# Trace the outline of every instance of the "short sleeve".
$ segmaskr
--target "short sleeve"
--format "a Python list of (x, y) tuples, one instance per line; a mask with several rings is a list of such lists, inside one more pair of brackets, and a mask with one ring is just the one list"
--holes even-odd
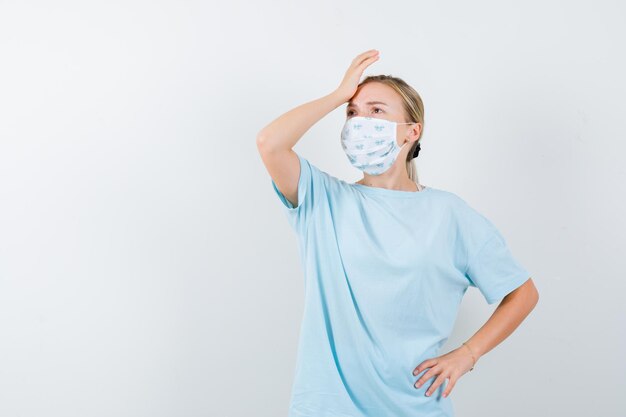
[(529, 273), (512, 254), (504, 237), (491, 221), (468, 205), (464, 204), (465, 209), (463, 219), (465, 223), (461, 228), (467, 256), (465, 276), (469, 281), (469, 285), (478, 288), (486, 300), (488, 304), (493, 304), (500, 300), (526, 282), (530, 277)]
[(300, 170), (298, 184), (298, 205), (294, 207), (291, 203), (278, 188), (275, 182), (271, 178), (271, 183), (275, 192), (282, 204), (283, 209), (291, 226), (296, 232), (301, 233), (305, 231), (308, 224), (312, 218), (320, 201), (326, 197), (326, 192), (327, 174), (308, 161), (307, 159), (298, 154), (300, 162)]
[(466, 272), (466, 276), (470, 281), (470, 285), (478, 288), (482, 293), (488, 304), (493, 304), (501, 299), (527, 281), (530, 277), (529, 273), (514, 257), (508, 247), (505, 240), (496, 229), (493, 234), (469, 260), (468, 266)]

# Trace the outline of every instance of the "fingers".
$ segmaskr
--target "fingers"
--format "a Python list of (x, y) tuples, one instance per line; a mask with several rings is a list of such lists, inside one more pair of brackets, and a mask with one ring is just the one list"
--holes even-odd
[(428, 371), (418, 379), (416, 383), (414, 384), (416, 388), (420, 388), (426, 381), (435, 375), (437, 375), (441, 370), (435, 365), (437, 364), (430, 365), (426, 365), (426, 364), (431, 361), (425, 361), (417, 368), (420, 371), (416, 373), (414, 371), (414, 375), (418, 374), (421, 372), (420, 368), (424, 369), (425, 368), (430, 367), (429, 371)]
[(434, 359), (429, 359), (424, 361), (418, 365), (418, 367), (414, 369), (413, 374), (415, 376), (422, 372), (425, 369), (433, 366), (437, 364), (437, 360), (433, 358)]
[(426, 396), (430, 396), (448, 377), (442, 372), (438, 376), (433, 383), (426, 392), (425, 394)]
[(448, 383), (442, 397), (447, 397), (456, 384), (457, 378), (454, 373), (450, 368), (445, 366), (445, 362), (440, 363), (436, 358), (430, 359), (423, 362), (412, 372), (414, 376), (420, 374), (424, 369), (431, 368), (419, 378), (414, 385), (415, 388), (419, 388), (434, 376), (438, 376), (425, 393), (426, 396), (430, 396), (438, 387), (448, 379)]
[(370, 57), (363, 61), (358, 67), (361, 71), (368, 67), (370, 64), (379, 59), (379, 56), (377, 55)]
[(378, 59), (379, 55), (379, 51), (373, 49), (358, 55), (353, 61), (353, 65), (356, 67), (360, 66), (369, 60), (370, 62), (375, 59)]
[(453, 388), (456, 382), (456, 378), (452, 377), (450, 377), (446, 388), (443, 394), (442, 394), (444, 398), (448, 396)]
[(354, 60), (354, 62), (361, 62), (361, 61), (369, 56), (377, 55), (379, 52), (379, 51), (375, 49), (371, 49), (371, 50), (366, 51), (356, 56), (356, 57)]

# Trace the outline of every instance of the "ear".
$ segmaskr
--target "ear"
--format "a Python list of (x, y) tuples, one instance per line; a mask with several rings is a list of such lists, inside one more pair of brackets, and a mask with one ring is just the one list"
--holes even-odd
[(416, 132), (416, 136), (420, 137), (422, 130), (422, 124), (418, 122), (418, 123), (415, 124), (413, 128)]

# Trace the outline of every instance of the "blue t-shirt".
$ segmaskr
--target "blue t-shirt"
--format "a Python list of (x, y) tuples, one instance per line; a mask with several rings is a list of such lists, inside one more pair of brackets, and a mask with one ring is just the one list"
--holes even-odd
[(454, 413), (450, 397), (442, 397), (447, 381), (429, 396), (424, 394), (437, 377), (432, 377), (417, 389), (413, 385), (428, 369), (413, 377), (412, 372), (422, 361), (443, 354), (439, 350), (451, 333), (462, 298), (469, 286), (477, 287), (489, 304), (495, 303), (529, 279), (530, 275), (512, 256), (502, 236), (493, 224), (454, 193), (426, 186), (422, 191), (400, 191), (345, 182), (319, 169), (301, 155), (297, 208), (291, 204), (272, 182), (290, 224), (297, 234), (305, 287), (304, 311), (301, 324), (296, 367), (288, 417), (410, 417), (453, 417)]

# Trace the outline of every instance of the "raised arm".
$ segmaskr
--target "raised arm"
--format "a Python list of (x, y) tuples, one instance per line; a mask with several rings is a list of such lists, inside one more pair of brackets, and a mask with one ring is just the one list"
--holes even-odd
[(331, 93), (318, 99), (303, 104), (283, 114), (259, 131), (256, 139), (257, 147), (265, 167), (279, 189), (294, 206), (300, 204), (297, 200), (298, 192), (297, 188), (300, 170), (299, 159), (293, 148), (306, 131), (328, 113), (349, 100), (356, 92), (360, 78), (365, 68), (378, 59), (378, 51), (370, 50), (359, 55), (353, 60), (339, 87)]

